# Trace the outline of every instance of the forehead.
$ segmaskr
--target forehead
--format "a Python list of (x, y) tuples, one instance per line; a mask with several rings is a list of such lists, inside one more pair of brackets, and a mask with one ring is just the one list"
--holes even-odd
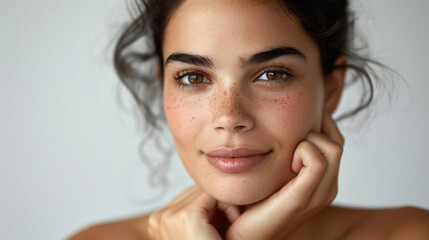
[(298, 21), (286, 8), (276, 1), (226, 0), (185, 0), (172, 14), (164, 32), (163, 47), (164, 60), (171, 54), (175, 52), (186, 52), (209, 56), (215, 59), (236, 59), (269, 48), (284, 46), (297, 48), (309, 58), (318, 59), (318, 50), (317, 45), (312, 39), (302, 28)]

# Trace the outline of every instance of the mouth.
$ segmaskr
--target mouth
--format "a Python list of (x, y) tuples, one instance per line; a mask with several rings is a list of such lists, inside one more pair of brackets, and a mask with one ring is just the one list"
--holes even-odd
[(268, 155), (273, 151), (271, 150), (267, 151), (263, 151), (254, 149), (242, 148), (221, 148), (205, 153), (205, 155), (208, 161), (212, 166), (221, 171), (227, 173), (239, 173), (248, 171), (254, 168), (264, 161)]

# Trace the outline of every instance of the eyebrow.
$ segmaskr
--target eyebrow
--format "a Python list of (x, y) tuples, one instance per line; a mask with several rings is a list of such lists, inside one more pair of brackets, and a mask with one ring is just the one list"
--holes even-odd
[[(257, 53), (253, 55), (248, 59), (241, 58), (241, 62), (243, 68), (249, 65), (257, 64), (269, 61), (279, 57), (286, 56), (293, 56), (301, 59), (307, 61), (306, 56), (300, 51), (292, 47), (276, 47), (278, 48), (273, 48), (269, 50)], [(205, 56), (183, 53), (172, 53), (166, 60), (165, 65), (175, 61), (189, 64), (213, 69), (215, 65), (212, 60), (208, 57), (203, 57)]]
[(214, 64), (213, 62), (210, 58), (198, 55), (195, 55), (183, 53), (172, 53), (166, 60), (165, 66), (171, 62), (175, 61), (204, 67), (213, 69), (214, 68)]
[(273, 48), (269, 50), (257, 53), (251, 56), (249, 60), (244, 59), (240, 59), (244, 67), (250, 64), (257, 64), (269, 61), (279, 57), (286, 56), (293, 56), (301, 59), (305, 61), (307, 61), (307, 59), (305, 55), (300, 51), (295, 48), (291, 47), (276, 47), (278, 48)]

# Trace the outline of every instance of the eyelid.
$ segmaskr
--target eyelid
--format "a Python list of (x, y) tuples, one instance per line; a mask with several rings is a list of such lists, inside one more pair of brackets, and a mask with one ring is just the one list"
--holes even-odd
[[(203, 71), (194, 69), (188, 69), (180, 71), (178, 73), (174, 75), (174, 82), (176, 86), (184, 90), (190, 91), (200, 89), (205, 87), (208, 86), (206, 85), (211, 83), (211, 81), (207, 74)], [(186, 83), (183, 82), (182, 79), (192, 74), (196, 74), (201, 75), (204, 79), (202, 83), (198, 83), (194, 84)]]
[[(207, 85), (212, 83), (210, 76), (206, 72), (196, 69), (186, 69), (178, 72), (174, 75), (175, 83), (177, 86), (186, 90), (194, 90), (206, 87)], [(269, 66), (264, 68), (257, 73), (255, 78), (251, 81), (260, 82), (263, 84), (279, 84), (289, 82), (294, 76), (293, 72), (291, 69), (281, 65), (277, 65), (273, 66)], [(184, 83), (181, 79), (193, 74), (197, 74), (201, 75), (205, 80), (201, 83), (197, 83), (193, 84), (189, 83)], [(270, 72), (279, 72), (285, 75), (287, 75), (277, 80), (261, 79), (261, 76)]]
[(175, 76), (175, 77), (177, 80), (182, 78), (190, 74), (200, 74), (207, 78), (207, 74), (202, 71), (198, 70), (193, 70), (189, 69), (187, 70), (179, 71)]
[[(294, 75), (292, 71), (288, 68), (283, 66), (273, 66), (265, 68), (264, 69), (258, 72), (256, 76), (257, 76), (255, 80), (261, 79), (259, 78), (264, 74), (268, 73), (269, 72), (281, 72), (287, 75), (288, 79), (289, 79), (295, 76)], [(276, 80), (270, 80), (272, 81), (276, 81)], [(278, 80), (277, 81), (281, 81), (282, 80)]]

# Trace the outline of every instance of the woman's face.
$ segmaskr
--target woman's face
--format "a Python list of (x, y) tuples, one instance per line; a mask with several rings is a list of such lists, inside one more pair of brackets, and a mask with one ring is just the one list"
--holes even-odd
[(295, 18), (278, 4), (269, 4), (263, 1), (221, 1), (187, 0), (174, 11), (166, 27), (163, 41), (164, 71), (164, 108), (169, 126), (173, 134), (178, 152), (187, 170), (198, 185), (205, 191), (218, 200), (237, 205), (244, 205), (254, 203), (268, 197), (295, 176), (291, 168), (291, 160), (297, 144), (304, 139), (311, 130), (319, 131), (324, 107), (324, 85), (318, 46), (301, 27)]

